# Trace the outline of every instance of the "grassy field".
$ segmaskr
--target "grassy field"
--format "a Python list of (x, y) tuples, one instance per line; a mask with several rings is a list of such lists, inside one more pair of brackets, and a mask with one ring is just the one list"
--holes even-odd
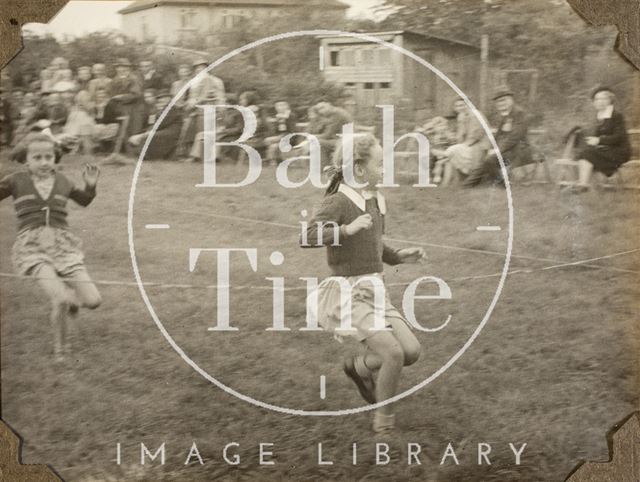
[[(579, 196), (562, 195), (554, 186), (515, 186), (513, 198), (515, 222), (512, 268), (495, 311), (479, 337), (453, 366), (425, 388), (395, 404), (400, 431), (389, 440), (391, 463), (375, 466), (375, 439), (370, 432), (370, 412), (340, 417), (302, 417), (277, 413), (245, 403), (207, 382), (173, 351), (151, 318), (134, 283), (127, 240), (127, 206), (133, 166), (103, 166), (97, 198), (88, 209), (72, 208), (71, 228), (84, 239), (88, 266), (95, 279), (125, 282), (100, 286), (105, 303), (95, 312), (82, 312), (74, 325), (73, 356), (62, 364), (52, 363), (47, 301), (30, 279), (0, 278), (2, 330), (2, 416), (24, 439), (23, 458), (26, 463), (49, 463), (67, 480), (297, 480), (562, 481), (581, 460), (607, 460), (606, 431), (639, 406), (638, 252), (596, 261), (590, 265), (540, 270), (547, 266), (637, 249), (637, 192), (594, 192)], [(202, 165), (157, 162), (144, 164), (137, 187), (134, 228), (140, 274), (145, 282), (193, 284), (194, 288), (147, 287), (149, 298), (168, 331), (191, 358), (218, 379), (247, 395), (278, 405), (308, 410), (329, 410), (358, 407), (362, 401), (341, 371), (341, 359), (355, 347), (334, 342), (329, 334), (298, 332), (305, 320), (304, 290), (285, 292), (287, 333), (265, 332), (272, 322), (270, 282), (265, 277), (283, 276), (288, 288), (301, 288), (299, 277), (327, 275), (324, 249), (302, 250), (296, 246), (301, 209), (311, 209), (323, 194), (310, 186), (288, 191), (275, 184), (274, 167), (266, 168), (258, 183), (243, 189), (195, 189), (202, 176)], [(416, 316), (425, 326), (437, 326), (450, 313), (453, 321), (440, 332), (418, 334), (424, 350), (419, 362), (404, 372), (400, 387), (407, 389), (439, 369), (467, 340), (486, 311), (497, 286), (498, 277), (465, 278), (501, 272), (504, 257), (506, 246), (506, 196), (502, 190), (414, 189), (406, 184), (387, 193), (390, 210), (386, 233), (395, 247), (425, 242), (428, 264), (387, 269), (393, 302), (400, 307), (404, 284), (420, 276), (435, 275), (450, 283), (453, 300), (416, 302)], [(258, 271), (251, 271), (245, 256), (232, 257), (232, 289), (231, 318), (239, 333), (215, 333), (206, 330), (215, 323), (216, 291), (201, 286), (216, 283), (214, 257), (204, 254), (192, 274), (187, 270), (188, 248), (249, 247), (258, 249)], [(15, 234), (11, 201), (1, 204), (0, 271), (10, 273), (10, 250)], [(166, 441), (166, 464), (139, 465), (141, 441), (153, 450)], [(224, 445), (237, 441), (241, 464), (229, 467), (221, 457)], [(259, 442), (273, 442), (274, 466), (258, 466)], [(477, 443), (491, 443), (491, 466), (477, 464)], [(421, 465), (407, 465), (407, 443), (422, 445)], [(65, 173), (76, 176), (84, 159), (78, 156), (64, 160)], [(183, 464), (194, 440), (205, 463)], [(461, 464), (439, 462), (450, 441)], [(516, 466), (509, 445), (527, 443), (520, 466)], [(316, 448), (319, 441), (334, 465), (318, 465)], [(267, 258), (274, 249), (285, 254), (283, 266), (272, 266)], [(237, 179), (243, 174), (239, 168), (223, 166), (222, 178)], [(319, 375), (327, 378), (327, 398), (319, 399)], [(144, 230), (146, 223), (170, 223), (170, 230)], [(477, 232), (476, 225), (501, 225), (501, 232)], [(122, 465), (115, 465), (116, 443), (122, 443)], [(352, 465), (351, 445), (358, 442), (358, 465)], [(16, 168), (4, 162), (3, 173)]]

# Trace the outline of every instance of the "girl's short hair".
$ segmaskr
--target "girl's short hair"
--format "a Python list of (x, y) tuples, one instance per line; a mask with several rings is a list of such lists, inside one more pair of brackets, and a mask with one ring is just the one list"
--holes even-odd
[(62, 151), (55, 139), (54, 139), (48, 134), (41, 132), (31, 132), (24, 137), (14, 148), (11, 152), (10, 156), (11, 160), (24, 164), (26, 162), (28, 149), (31, 144), (39, 142), (46, 142), (51, 144), (54, 148), (55, 162), (56, 164), (60, 162), (62, 155)]
[(332, 175), (329, 185), (326, 191), (326, 196), (337, 192), (340, 184), (343, 180), (343, 171), (348, 162), (352, 162), (353, 166), (367, 163), (371, 157), (372, 149), (379, 143), (374, 135), (370, 133), (364, 133), (362, 134), (356, 134), (352, 137), (353, 143), (353, 159), (344, 159), (343, 154), (343, 137), (339, 140), (335, 148), (332, 159), (332, 165), (327, 169)]

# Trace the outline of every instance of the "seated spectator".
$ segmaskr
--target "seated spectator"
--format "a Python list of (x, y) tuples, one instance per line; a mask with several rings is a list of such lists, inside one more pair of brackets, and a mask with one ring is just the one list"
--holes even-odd
[(608, 177), (612, 175), (626, 162), (630, 159), (631, 149), (623, 115), (614, 108), (615, 95), (609, 87), (598, 87), (592, 94), (592, 100), (595, 111), (595, 117), (593, 125), (582, 132), (579, 150), (577, 154), (579, 177), (578, 183), (570, 190), (579, 193), (589, 190), (592, 173), (599, 172)]
[(146, 88), (143, 93), (144, 104), (143, 107), (143, 116), (144, 132), (151, 126), (155, 123), (157, 115), (157, 99), (156, 90), (152, 88)]
[(53, 91), (60, 93), (75, 92), (77, 89), (77, 83), (73, 79), (73, 72), (69, 69), (63, 69), (58, 71), (57, 76), (59, 80), (53, 84)]
[(93, 137), (96, 123), (92, 111), (92, 105), (87, 96), (85, 96), (80, 93), (76, 95), (74, 104), (70, 110), (65, 124), (62, 130), (65, 134), (78, 138), (80, 146), (84, 154), (89, 154), (93, 152)]
[(142, 85), (143, 89), (153, 89), (157, 91), (164, 87), (164, 81), (162, 77), (156, 70), (153, 62), (149, 60), (145, 60), (140, 62), (139, 66), (142, 79)]
[[(259, 99), (256, 91), (245, 91), (240, 94), (238, 101), (240, 106), (248, 107), (255, 115), (257, 124), (255, 132), (251, 138), (246, 141), (247, 144), (258, 150), (263, 158), (264, 158), (266, 146), (265, 141), (269, 134), (269, 128), (264, 111), (259, 104)], [(243, 149), (239, 154), (237, 162), (240, 162), (247, 159), (246, 153)]]
[[(180, 109), (172, 108), (167, 111), (166, 115), (154, 133), (145, 154), (145, 159), (168, 159), (174, 154), (182, 123)], [(155, 95), (156, 102), (154, 110), (154, 121), (144, 133), (139, 134), (129, 137), (128, 144), (138, 156), (148, 136), (151, 135), (153, 126), (157, 120), (156, 116), (160, 116), (169, 103), (172, 97), (169, 91), (162, 90)]]
[(342, 133), (342, 126), (353, 121), (352, 117), (345, 109), (335, 106), (328, 102), (321, 102), (316, 105), (318, 114), (322, 118), (321, 125), (321, 131), (316, 135), (321, 147), (321, 154), (322, 166), (328, 165), (331, 161), (334, 149), (339, 139), (338, 135)]
[(96, 122), (101, 124), (108, 123), (104, 121), (106, 116), (108, 120), (108, 114), (106, 111), (106, 107), (108, 103), (109, 99), (108, 94), (106, 89), (102, 88), (98, 88), (94, 94), (93, 99), (93, 115)]
[(106, 68), (104, 64), (97, 63), (92, 66), (92, 71), (93, 77), (88, 83), (88, 90), (92, 101), (96, 102), (96, 93), (100, 88), (105, 92), (107, 96), (111, 96), (111, 80), (106, 74)]
[(115, 63), (116, 69), (116, 75), (111, 84), (111, 97), (106, 110), (113, 115), (115, 119), (108, 118), (107, 122), (117, 122), (119, 117), (129, 117), (127, 132), (127, 136), (139, 133), (145, 130), (146, 126), (146, 119), (144, 119), (144, 105), (142, 87), (141, 82), (137, 75), (133, 74), (129, 60), (125, 58), (121, 58)]
[[(479, 167), (489, 145), (485, 133), (477, 119), (469, 110), (463, 100), (458, 99), (454, 102), (453, 125), (456, 142), (445, 150), (444, 154), (443, 175), (441, 185), (445, 186), (461, 176), (466, 176), (473, 170)], [(434, 183), (438, 183), (439, 179), (434, 179)]]
[[(244, 120), (241, 113), (235, 108), (227, 108), (222, 110), (222, 116), (221, 121), (217, 123), (216, 138), (217, 142), (227, 142), (236, 141), (242, 133), (244, 128)], [(203, 160), (204, 152), (203, 142), (204, 140), (204, 132), (200, 131), (197, 135), (188, 155), (182, 162), (199, 162)], [(217, 147), (216, 158), (217, 161), (229, 161), (236, 162), (239, 155), (239, 148), (228, 146)], [(227, 96), (228, 105), (236, 105), (238, 101), (237, 95), (229, 93)], [(213, 103), (217, 101), (217, 93), (213, 90), (205, 101)]]
[(307, 122), (308, 120), (307, 132), (310, 134), (318, 134), (323, 131), (325, 119), (320, 115), (317, 105), (316, 107), (315, 105), (310, 107), (307, 111)]
[(280, 101), (275, 103), (276, 116), (270, 119), (274, 125), (275, 135), (265, 138), (265, 144), (267, 147), (266, 156), (266, 160), (276, 163), (280, 162), (282, 159), (281, 155), (282, 153), (279, 148), (279, 141), (285, 136), (296, 131), (296, 126), (297, 118), (291, 110), (290, 105), (285, 101)]
[(34, 124), (41, 120), (45, 119), (50, 122), (50, 128), (53, 135), (57, 135), (61, 132), (62, 128), (66, 122), (68, 114), (68, 110), (63, 102), (59, 93), (53, 92), (49, 93), (45, 91), (42, 96), (40, 105), (37, 106), (32, 117), (26, 122), (29, 129)]
[[(195, 106), (206, 103), (219, 105), (225, 103), (225, 90), (223, 80), (206, 73), (191, 85), (183, 106), (185, 117), (180, 139), (178, 153), (182, 155), (189, 151), (194, 144), (197, 134), (203, 131), (204, 127), (203, 122), (203, 111)], [(208, 63), (203, 59), (198, 59), (193, 64), (193, 75), (196, 75), (206, 69)]]
[(65, 58), (61, 57), (55, 57), (51, 62), (49, 68), (51, 72), (52, 89), (57, 82), (62, 80), (65, 75), (61, 72), (69, 69), (69, 62)]
[(0, 146), (11, 146), (14, 136), (14, 125), (15, 119), (13, 118), (15, 110), (11, 102), (7, 93), (2, 85), (0, 85)]
[(88, 85), (92, 78), (91, 67), (86, 66), (82, 66), (77, 69), (77, 75), (76, 82), (77, 80), (79, 90), (88, 90)]
[[(178, 68), (178, 79), (172, 83), (170, 92), (173, 98), (186, 84), (190, 80), (191, 76), (191, 68), (186, 64), (181, 64)], [(187, 91), (183, 96), (176, 101), (175, 106), (179, 108), (183, 107), (188, 97), (189, 92)]]
[[(225, 88), (222, 80), (208, 73), (206, 73), (190, 87), (186, 103), (189, 109), (194, 109), (197, 104), (202, 100), (213, 95), (215, 96), (214, 104), (223, 104), (225, 101)], [(194, 76), (206, 69), (210, 63), (203, 59), (198, 59), (193, 64), (193, 74)]]
[[(494, 114), (489, 120), (498, 147), (504, 161), (505, 167), (517, 167), (528, 163), (532, 161), (531, 149), (527, 138), (528, 122), (526, 113), (514, 103), (513, 93), (503, 88), (494, 97), (496, 110)], [(471, 170), (468, 176), (463, 182), (464, 187), (474, 187), (485, 180), (492, 181), (504, 186), (504, 182), (498, 157), (494, 149), (489, 149), (480, 166)]]
[(40, 73), (40, 90), (44, 92), (50, 92), (53, 88), (53, 72), (48, 68), (44, 68)]
[(442, 116), (438, 116), (425, 123), (422, 127), (416, 128), (416, 131), (425, 134), (429, 141), (430, 149), (430, 165), (432, 168), (435, 183), (440, 183), (444, 167), (444, 163), (448, 160), (446, 156), (446, 150), (452, 145), (455, 140), (455, 135), (450, 129), (448, 120)]

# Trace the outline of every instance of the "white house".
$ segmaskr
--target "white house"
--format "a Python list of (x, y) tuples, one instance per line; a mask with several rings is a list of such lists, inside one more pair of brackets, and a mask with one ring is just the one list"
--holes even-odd
[(120, 11), (124, 34), (139, 41), (154, 41), (158, 43), (173, 45), (192, 38), (197, 34), (203, 34), (209, 36), (233, 31), (246, 19), (268, 23), (269, 18), (282, 16), (288, 9), (303, 7), (311, 15), (330, 12), (343, 17), (349, 6), (337, 0), (136, 0)]

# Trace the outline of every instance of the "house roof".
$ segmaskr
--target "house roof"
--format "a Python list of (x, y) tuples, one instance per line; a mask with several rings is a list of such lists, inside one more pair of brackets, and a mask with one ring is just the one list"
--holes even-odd
[(178, 6), (206, 6), (210, 5), (229, 6), (246, 6), (285, 7), (301, 6), (306, 7), (313, 7), (333, 9), (347, 9), (350, 7), (339, 0), (327, 0), (323, 1), (319, 0), (136, 0), (126, 7), (117, 12), (121, 14), (126, 14), (138, 11), (167, 5)]
[[(426, 34), (408, 30), (397, 30), (393, 31), (367, 32), (356, 32), (373, 37), (380, 37), (400, 35), (404, 35), (420, 37), (426, 39), (432, 39), (448, 43), (459, 45), (478, 50), (481, 49), (477, 46), (463, 41), (446, 38), (441, 36)], [(320, 35), (316, 38), (337, 38), (344, 37), (344, 35), (330, 34), (326, 35)]]

